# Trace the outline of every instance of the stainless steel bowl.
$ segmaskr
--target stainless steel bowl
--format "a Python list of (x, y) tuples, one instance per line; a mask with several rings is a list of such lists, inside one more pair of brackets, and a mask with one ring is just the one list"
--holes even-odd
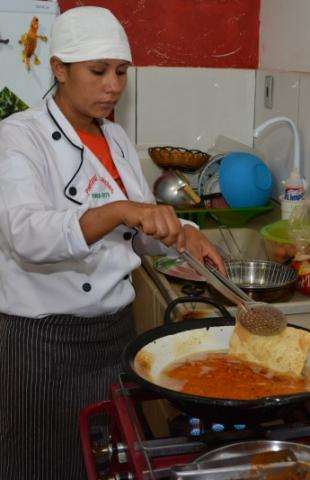
[(297, 274), (291, 267), (271, 261), (257, 260), (251, 261), (235, 261), (227, 262), (226, 265), (228, 276), (232, 281), (247, 293), (255, 300), (261, 301), (274, 302), (286, 301), (290, 299), (294, 292), (297, 279)]

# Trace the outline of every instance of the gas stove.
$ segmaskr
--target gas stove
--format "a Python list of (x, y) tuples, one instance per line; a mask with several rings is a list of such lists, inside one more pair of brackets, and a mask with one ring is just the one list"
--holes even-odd
[(207, 452), (224, 445), (242, 441), (263, 439), (272, 440), (288, 440), (304, 444), (310, 444), (310, 404), (303, 410), (297, 409), (290, 417), (258, 425), (211, 423), (206, 424), (201, 419), (190, 416), (177, 409), (164, 399), (157, 397), (131, 382), (127, 375), (121, 374), (117, 383), (112, 385), (110, 399), (87, 407), (81, 412), (80, 427), (84, 459), (89, 480), (150, 480), (171, 478), (171, 468), (189, 464)]

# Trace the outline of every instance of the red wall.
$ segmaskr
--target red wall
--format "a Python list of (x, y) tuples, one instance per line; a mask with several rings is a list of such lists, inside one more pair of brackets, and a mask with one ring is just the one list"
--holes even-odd
[(80, 5), (95, 5), (109, 8), (122, 22), (128, 34), (133, 53), (134, 62), (135, 66), (165, 66), (245, 68), (258, 68), (259, 18), (260, 0), (87, 0), (59, 0), (62, 11)]

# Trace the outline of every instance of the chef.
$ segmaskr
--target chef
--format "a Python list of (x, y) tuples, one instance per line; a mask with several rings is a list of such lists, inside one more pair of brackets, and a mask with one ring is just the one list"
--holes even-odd
[(124, 29), (109, 10), (97, 7), (80, 7), (69, 10), (57, 18), (52, 33), (50, 58), (56, 85), (54, 94), (37, 107), (11, 116), (0, 123), (0, 390), (0, 478), (8, 480), (86, 479), (79, 442), (78, 416), (80, 409), (107, 396), (109, 387), (119, 373), (121, 351), (134, 334), (131, 304), (135, 296), (130, 273), (140, 265), (139, 253), (176, 246), (181, 252), (186, 246), (200, 261), (207, 256), (223, 271), (222, 260), (213, 245), (191, 223), (179, 221), (171, 207), (156, 204), (144, 177), (135, 150), (120, 126), (106, 119), (113, 110), (125, 87), (127, 70), (131, 63), (131, 52)]

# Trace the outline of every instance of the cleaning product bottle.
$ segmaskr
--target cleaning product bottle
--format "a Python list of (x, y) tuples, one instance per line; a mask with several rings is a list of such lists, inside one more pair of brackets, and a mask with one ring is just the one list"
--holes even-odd
[(284, 200), (297, 201), (303, 200), (304, 196), (304, 186), (303, 181), (297, 168), (294, 168), (285, 183), (284, 188)]
[(284, 193), (281, 199), (281, 215), (283, 220), (289, 219), (294, 209), (299, 202), (303, 201), (304, 197), (305, 189), (304, 182), (300, 175), (298, 168), (294, 168), (290, 175), (284, 183)]

